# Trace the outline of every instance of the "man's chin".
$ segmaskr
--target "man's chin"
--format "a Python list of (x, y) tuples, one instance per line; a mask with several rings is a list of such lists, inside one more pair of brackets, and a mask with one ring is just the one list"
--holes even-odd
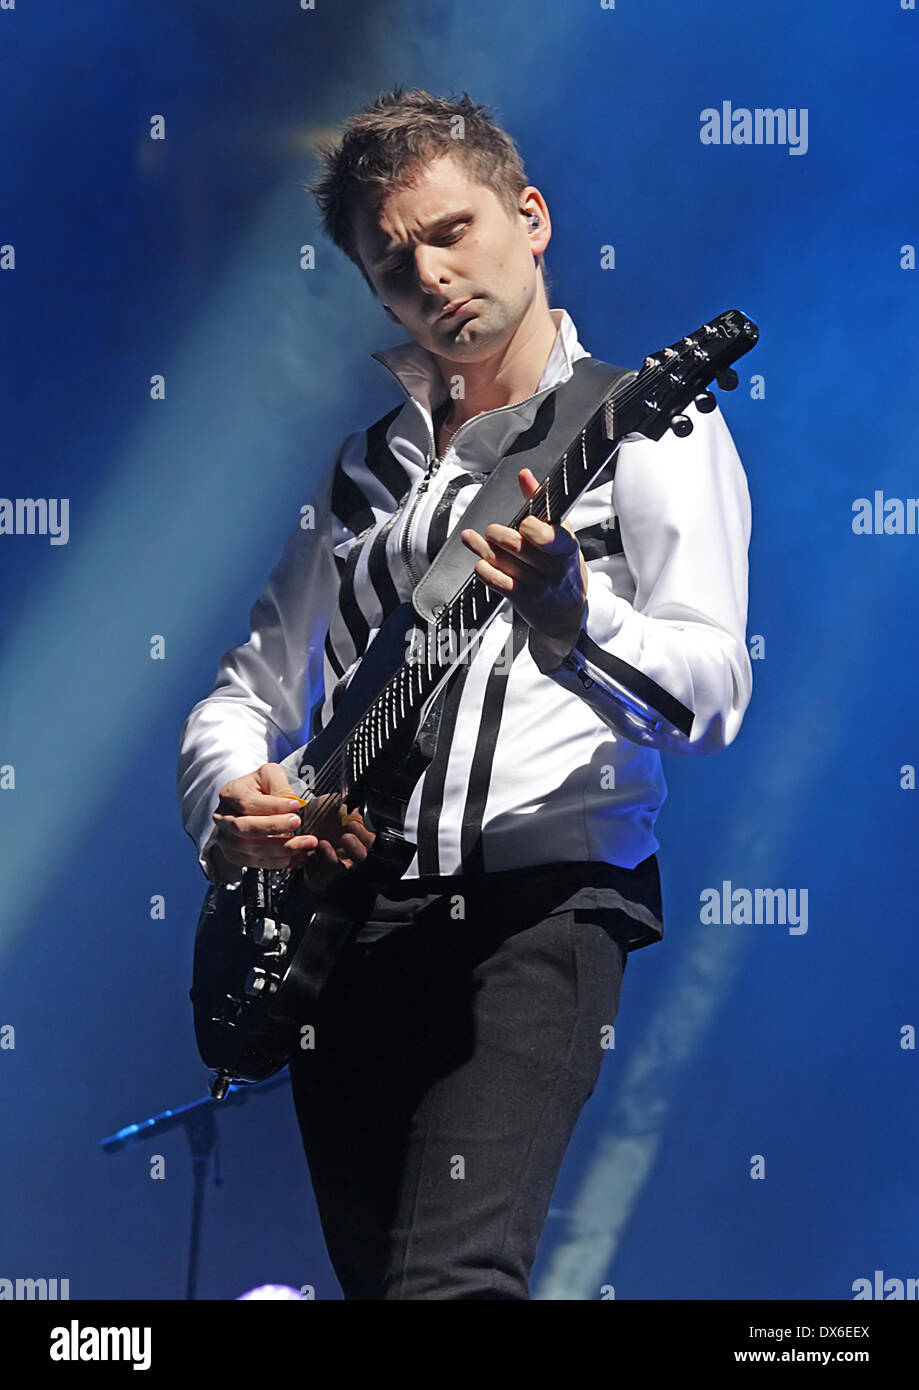
[(469, 362), (487, 358), (500, 348), (506, 335), (496, 334), (485, 319), (476, 312), (451, 330), (445, 324), (440, 330), (427, 328), (423, 345), (436, 355), (452, 360)]

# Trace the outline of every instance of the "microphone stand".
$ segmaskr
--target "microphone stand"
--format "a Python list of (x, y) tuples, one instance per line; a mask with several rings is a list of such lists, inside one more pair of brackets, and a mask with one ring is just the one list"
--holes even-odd
[(223, 1185), (219, 1167), (218, 1132), (215, 1113), (216, 1107), (243, 1105), (251, 1094), (268, 1092), (288, 1082), (287, 1068), (277, 1074), (259, 1083), (245, 1083), (230, 1086), (223, 1101), (216, 1101), (209, 1095), (175, 1110), (168, 1109), (155, 1116), (127, 1126), (100, 1141), (103, 1152), (115, 1153), (176, 1128), (184, 1129), (192, 1154), (193, 1192), (189, 1252), (185, 1300), (195, 1300), (196, 1293), (204, 1196), (211, 1154), (215, 1155), (215, 1185)]

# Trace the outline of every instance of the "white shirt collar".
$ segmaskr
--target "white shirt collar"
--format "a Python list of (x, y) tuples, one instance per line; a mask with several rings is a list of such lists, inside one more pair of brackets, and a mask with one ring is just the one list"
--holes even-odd
[[(408, 396), (418, 404), (430, 418), (438, 406), (448, 395), (435, 358), (431, 353), (412, 339), (388, 349), (371, 353), (372, 357), (390, 370), (400, 383)], [(575, 326), (568, 312), (562, 309), (549, 309), (550, 314), (557, 327), (556, 337), (547, 359), (536, 395), (560, 384), (571, 376), (574, 360), (589, 355), (579, 342)]]

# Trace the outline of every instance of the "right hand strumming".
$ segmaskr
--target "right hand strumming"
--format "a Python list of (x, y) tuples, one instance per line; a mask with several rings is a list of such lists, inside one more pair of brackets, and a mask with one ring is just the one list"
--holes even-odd
[(313, 887), (320, 889), (344, 871), (365, 859), (376, 837), (364, 824), (359, 811), (350, 813), (344, 825), (339, 799), (329, 794), (313, 799), (309, 834), (302, 834), (299, 810), (301, 803), (292, 790), (285, 770), (278, 763), (266, 763), (255, 771), (228, 782), (219, 793), (218, 809), (213, 818), (218, 831), (210, 853), (220, 878), (229, 881), (239, 876), (232, 866), (257, 867), (278, 870), (305, 867)]

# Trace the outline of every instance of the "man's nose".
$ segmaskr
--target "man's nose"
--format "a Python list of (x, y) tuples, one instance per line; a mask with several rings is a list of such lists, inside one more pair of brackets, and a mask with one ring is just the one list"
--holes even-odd
[(422, 245), (416, 248), (415, 257), (416, 273), (420, 287), (427, 293), (442, 295), (449, 281), (442, 248)]

